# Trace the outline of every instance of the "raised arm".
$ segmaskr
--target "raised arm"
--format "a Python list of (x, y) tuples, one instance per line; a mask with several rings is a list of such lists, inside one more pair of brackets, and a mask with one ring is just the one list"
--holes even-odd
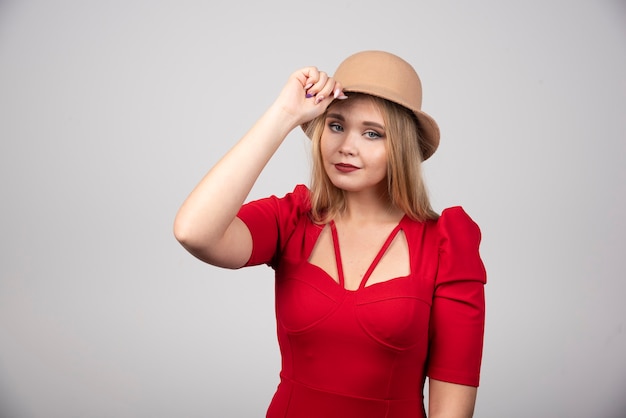
[(238, 268), (244, 265), (249, 258), (252, 250), (251, 236), (245, 224), (236, 217), (237, 213), (264, 167), (291, 130), (303, 123), (309, 121), (322, 114), (329, 104), (336, 98), (343, 96), (341, 85), (314, 67), (307, 67), (293, 73), (276, 100), (253, 126), (236, 144), (205, 176), (186, 199), (177, 213), (174, 224), (174, 236), (194, 256), (210, 264), (230, 268)]

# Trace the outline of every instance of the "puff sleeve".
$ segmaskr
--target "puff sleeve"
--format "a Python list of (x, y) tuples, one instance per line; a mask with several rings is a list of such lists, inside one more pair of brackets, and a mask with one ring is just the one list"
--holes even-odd
[(486, 272), (479, 254), (481, 235), (480, 229), (461, 207), (445, 209), (437, 223), (439, 234), (439, 262), (435, 284), (429, 330), (429, 356), (427, 374), (434, 379), (477, 387), (479, 383), (480, 370), (482, 355), (485, 314), (484, 284), (486, 283)]
[(300, 218), (310, 211), (309, 189), (303, 185), (297, 185), (293, 191), (282, 197), (271, 196), (244, 204), (237, 215), (247, 226), (252, 236), (253, 247), (251, 256), (245, 266), (267, 264), (276, 269), (281, 251)]

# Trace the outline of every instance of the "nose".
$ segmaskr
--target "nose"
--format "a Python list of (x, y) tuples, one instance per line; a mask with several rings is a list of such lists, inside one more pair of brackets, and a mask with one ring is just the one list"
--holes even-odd
[(339, 153), (343, 155), (349, 156), (353, 156), (357, 154), (357, 143), (358, 135), (354, 133), (347, 132), (344, 136), (341, 144), (339, 148)]

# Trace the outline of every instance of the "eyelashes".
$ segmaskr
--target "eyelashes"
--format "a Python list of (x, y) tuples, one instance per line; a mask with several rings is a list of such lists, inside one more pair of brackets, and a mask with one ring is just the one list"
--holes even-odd
[[(363, 134), (366, 138), (374, 140), (375, 139), (377, 139), (384, 138), (384, 134), (381, 133), (375, 130), (367, 129), (369, 130), (364, 131)], [(339, 133), (344, 132), (344, 127), (339, 123), (335, 122), (331, 122), (329, 123), (328, 124), (328, 128), (333, 132)]]

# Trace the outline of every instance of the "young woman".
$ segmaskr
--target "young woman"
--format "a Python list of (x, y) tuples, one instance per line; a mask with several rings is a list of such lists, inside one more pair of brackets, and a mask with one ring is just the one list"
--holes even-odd
[[(423, 399), (425, 376), (429, 377), (428, 417), (472, 417), (479, 380), (484, 324), (484, 284), (487, 276), (479, 255), (480, 229), (460, 207), (445, 209), (439, 217), (431, 208), (420, 173), (421, 162), (431, 156), (439, 144), (439, 130), (434, 120), (421, 110), (421, 81), (411, 65), (396, 55), (381, 51), (362, 51), (345, 59), (332, 77), (314, 67), (301, 68), (292, 75), (274, 103), (241, 140), (208, 172), (182, 205), (175, 219), (175, 236), (190, 253), (207, 263), (232, 269), (266, 263), (275, 270), (277, 327), (282, 359), (281, 381), (267, 412), (267, 417), (324, 418), (413, 418), (426, 416)], [(313, 143), (313, 171), (310, 189), (300, 184), (281, 199), (275, 196), (244, 204), (256, 178), (290, 131), (301, 125)]]

